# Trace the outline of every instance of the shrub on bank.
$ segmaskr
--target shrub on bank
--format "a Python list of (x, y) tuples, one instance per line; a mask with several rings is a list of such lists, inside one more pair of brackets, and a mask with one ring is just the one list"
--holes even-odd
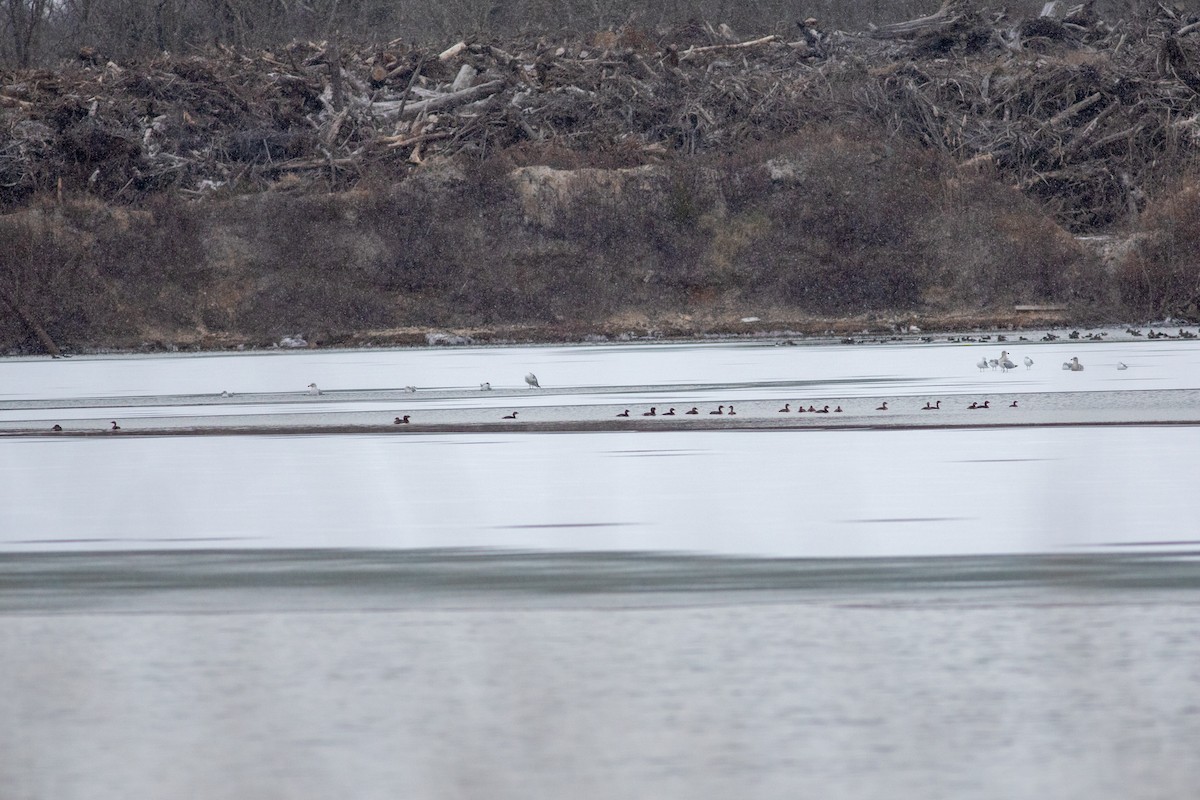
[(1142, 220), (1142, 231), (1118, 267), (1117, 282), (1123, 304), (1137, 315), (1150, 320), (1170, 316), (1183, 316), (1193, 319), (1200, 318), (1200, 257), (1196, 245), (1200, 238), (1200, 185), (1193, 182), (1166, 199), (1149, 207)]

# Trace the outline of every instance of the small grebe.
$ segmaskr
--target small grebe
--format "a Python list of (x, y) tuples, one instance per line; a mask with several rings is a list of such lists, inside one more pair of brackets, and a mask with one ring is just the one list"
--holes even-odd
[(405, 415), (402, 417), (396, 417), (393, 424), (409, 424), (410, 420), (410, 415)]
[(510, 420), (516, 420), (518, 411), (513, 411), (510, 415), (506, 415), (501, 419)]

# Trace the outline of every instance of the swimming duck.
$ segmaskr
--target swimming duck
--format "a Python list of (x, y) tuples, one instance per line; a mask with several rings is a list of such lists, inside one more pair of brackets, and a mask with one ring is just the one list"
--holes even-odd
[(721, 404), (718, 409), (713, 411), (709, 412), (710, 415), (723, 415), (725, 406)]
[(695, 415), (699, 414), (697, 407), (693, 407), (692, 409), (684, 413), (687, 415)]
[(501, 419), (510, 420), (516, 420), (518, 411), (513, 411), (510, 415), (506, 415)]
[(1013, 400), (1008, 407), (1013, 408), (1017, 408), (1018, 406), (1018, 402), (1017, 400)]
[(822, 409), (816, 410), (815, 413), (829, 413), (829, 406), (825, 405)]
[(417, 391), (416, 387), (412, 385), (409, 385), (404, 387), (405, 391), (410, 393), (414, 393)]
[(531, 372), (526, 375), (524, 379), (527, 384), (530, 388), (540, 388), (537, 377)]
[(790, 403), (785, 403), (785, 406), (783, 408), (779, 409), (778, 413), (790, 413), (791, 409), (790, 408)]
[(798, 409), (798, 413), (805, 413), (806, 410), (803, 405), (800, 405)]
[(491, 390), (490, 382), (484, 382), (480, 384), (480, 391), (487, 391)]
[(888, 405), (886, 401), (884, 401), (880, 406), (875, 409), (878, 411), (885, 411), (889, 410)]
[(628, 409), (626, 409), (622, 412), (617, 414), (616, 416), (619, 417), (629, 417), (630, 413)]
[(111, 422), (111, 430), (113, 431), (117, 431), (122, 429), (120, 427), (115, 420)]
[(405, 415), (402, 417), (395, 417), (393, 424), (409, 424), (410, 420), (410, 415)]
[(815, 410), (814, 406), (810, 405), (808, 409), (807, 408), (808, 412), (812, 413), (816, 413), (816, 408)]
[(61, 432), (63, 429), (61, 425), (60, 424), (56, 424), (52, 427), (52, 431), (57, 432)]
[(967, 408), (969, 409), (967, 410), (974, 410), (980, 407), (978, 405), (976, 402), (972, 402)]
[(1015, 369), (1016, 365), (1008, 357), (1007, 351), (1002, 351), (999, 361), (1002, 370), (1006, 372), (1011, 369)]
[(656, 416), (656, 407), (651, 407), (648, 412), (643, 412), (642, 416), (647, 417), (652, 417)]
[(663, 416), (672, 416), (676, 415), (674, 406), (673, 408), (672, 406), (668, 411), (663, 414)]
[(935, 405), (931, 405), (928, 401), (925, 405), (922, 410), (940, 410), (940, 400), (937, 400)]
[(842, 409), (839, 405), (835, 407), (834, 412), (835, 413), (842, 413)]
[(736, 415), (736, 413), (733, 405), (730, 405), (727, 414), (730, 415)]
[(306, 387), (309, 395), (320, 395), (321, 392), (316, 383), (311, 383)]

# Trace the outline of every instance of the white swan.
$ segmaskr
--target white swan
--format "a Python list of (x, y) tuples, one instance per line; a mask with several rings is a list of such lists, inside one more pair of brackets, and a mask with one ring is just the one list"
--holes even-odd
[(527, 384), (530, 388), (540, 388), (537, 377), (531, 372), (526, 375), (524, 379)]

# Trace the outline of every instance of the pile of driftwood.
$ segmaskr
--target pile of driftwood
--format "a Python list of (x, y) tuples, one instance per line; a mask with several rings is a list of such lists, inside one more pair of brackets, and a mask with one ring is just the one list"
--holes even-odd
[(959, 0), (950, 0), (930, 16), (856, 33), (823, 30), (818, 19), (799, 20), (793, 29), (765, 36), (739, 36), (726, 26), (697, 23), (661, 33), (624, 29), (568, 39), (532, 38), (516, 41), (461, 41), (438, 51), (397, 41), (371, 49), (334, 42), (298, 42), (275, 52), (215, 52), (200, 56), (163, 55), (148, 62), (117, 64), (90, 50), (62, 69), (0, 74), (0, 203), (21, 203), (39, 191), (87, 191), (117, 202), (168, 190), (191, 195), (319, 186), (344, 189), (369, 176), (399, 177), (434, 156), (486, 158), (513, 147), (578, 154), (582, 163), (631, 163), (708, 153), (735, 153), (751, 144), (801, 133), (811, 125), (845, 125), (916, 139), (970, 169), (993, 171), (1048, 203), (1062, 221), (1081, 232), (1121, 224), (1158, 186), (1189, 166), (1200, 137), (1198, 21), (1164, 4), (1144, 19), (1099, 20), (1088, 4), (1047, 3), (1038, 17), (1018, 19)]

